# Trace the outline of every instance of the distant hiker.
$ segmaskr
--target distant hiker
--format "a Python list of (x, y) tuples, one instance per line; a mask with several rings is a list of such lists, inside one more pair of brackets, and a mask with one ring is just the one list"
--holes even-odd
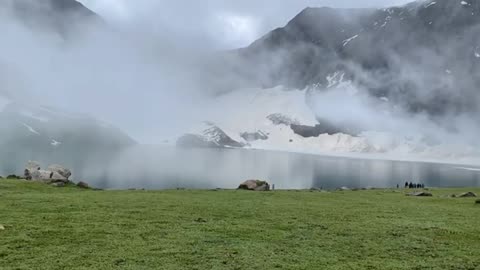
[(407, 182), (405, 182), (405, 188), (408, 188), (409, 187), (409, 183)]
[(397, 184), (396, 188), (399, 189), (399, 184)]
[(275, 184), (272, 184), (271, 190), (274, 191), (275, 189)]
[(409, 184), (409, 188), (411, 189), (414, 188), (414, 185), (411, 181)]
[(422, 184), (421, 187), (423, 190), (425, 188), (425, 184)]

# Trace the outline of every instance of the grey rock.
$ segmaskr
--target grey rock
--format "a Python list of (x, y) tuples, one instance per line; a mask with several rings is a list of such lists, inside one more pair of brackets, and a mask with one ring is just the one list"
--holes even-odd
[(25, 168), (31, 171), (33, 171), (40, 170), (41, 168), (40, 163), (36, 161), (28, 161), (27, 166), (26, 164)]
[(475, 193), (471, 192), (467, 192), (463, 193), (457, 196), (460, 198), (464, 198), (477, 197), (477, 195)]
[(258, 180), (248, 180), (239, 185), (238, 189), (244, 190), (259, 191), (270, 191), (270, 185), (267, 183), (269, 182)]
[(53, 165), (48, 166), (47, 170), (53, 172), (57, 173), (62, 176), (68, 179), (72, 174), (70, 170), (60, 165), (55, 164)]
[(32, 180), (36, 181), (57, 182), (63, 182), (67, 183), (68, 181), (68, 179), (56, 172), (49, 171), (45, 170), (37, 170), (39, 171), (35, 171), (31, 174)]
[(77, 187), (85, 189), (90, 189), (90, 185), (89, 187), (88, 183), (81, 181), (78, 183), (77, 182)]
[(415, 192), (406, 194), (408, 196), (423, 197), (432, 197), (433, 195), (432, 193), (426, 192)]

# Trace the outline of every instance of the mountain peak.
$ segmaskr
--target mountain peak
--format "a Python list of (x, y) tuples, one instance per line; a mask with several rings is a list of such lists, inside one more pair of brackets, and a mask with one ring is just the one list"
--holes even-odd
[(0, 3), (0, 9), (6, 10), (21, 21), (32, 27), (44, 27), (58, 31), (64, 34), (68, 32), (80, 24), (92, 22), (100, 22), (102, 21), (100, 17), (92, 11), (76, 0), (45, 0), (41, 1), (35, 0), (12, 0)]

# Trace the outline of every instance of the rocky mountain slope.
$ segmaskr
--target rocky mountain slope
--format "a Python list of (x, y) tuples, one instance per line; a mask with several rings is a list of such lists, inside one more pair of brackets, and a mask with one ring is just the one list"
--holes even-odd
[(373, 95), (380, 97), (388, 97), (390, 101), (402, 106), (413, 112), (426, 112), (432, 115), (477, 111), (478, 93), (476, 87), (480, 82), (480, 0), (431, 0), (418, 1), (402, 6), (383, 9), (353, 9), (307, 8), (290, 21), (286, 26), (272, 31), (248, 47), (230, 53), (223, 59), (229, 67), (244, 78), (235, 82), (244, 87), (273, 87), (279, 85), (301, 89), (315, 84), (320, 89), (325, 89), (328, 84), (327, 77), (336, 72), (344, 72), (346, 78), (352, 80), (359, 87), (366, 88)]
[[(480, 118), (479, 96), (480, 75), (480, 0), (422, 0), (401, 6), (382, 9), (354, 9), (306, 8), (285, 26), (274, 30), (247, 47), (224, 54), (214, 62), (223, 68), (215, 72), (223, 80), (218, 82), (220, 114), (217, 119), (206, 118), (231, 139), (247, 148), (270, 149), (315, 153), (366, 153), (387, 154), (391, 157), (412, 155), (428, 159), (433, 157), (453, 159), (478, 155), (475, 140), (471, 135), (478, 131), (474, 125)], [(196, 134), (208, 141), (216, 140), (202, 130), (197, 130)], [(231, 92), (227, 90), (233, 88), (245, 89)], [(216, 147), (223, 144), (216, 141)]]

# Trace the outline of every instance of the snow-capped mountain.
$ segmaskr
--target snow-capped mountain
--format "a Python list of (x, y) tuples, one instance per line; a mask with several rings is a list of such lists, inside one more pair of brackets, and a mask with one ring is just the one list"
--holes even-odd
[[(422, 120), (408, 119), (399, 119), (398, 121), (413, 122), (406, 128), (400, 127), (403, 131), (385, 129), (371, 130), (354, 130), (340, 129), (328, 122), (321, 119), (310, 102), (318, 97), (323, 99), (328, 98), (323, 92), (318, 92), (311, 88), (300, 90), (293, 90), (283, 87), (276, 87), (268, 89), (255, 88), (238, 90), (217, 97), (211, 106), (213, 111), (221, 110), (221, 114), (211, 114), (208, 122), (202, 123), (178, 138), (177, 145), (184, 147), (234, 148), (272, 150), (314, 154), (352, 156), (371, 158), (381, 158), (407, 160), (416, 160), (454, 162), (478, 162), (473, 159), (480, 154), (476, 146), (456, 141), (444, 141), (437, 139), (444, 137), (444, 134), (438, 134), (440, 127), (431, 127), (425, 124), (425, 129), (434, 129), (433, 133), (423, 132), (412, 127), (423, 124)], [(330, 89), (334, 94), (339, 90), (341, 96), (350, 96), (355, 99), (360, 93), (342, 92), (348, 83), (334, 82)], [(388, 103), (383, 99), (378, 99), (378, 104)], [(372, 118), (372, 121), (384, 121), (380, 118)], [(389, 112), (378, 112), (378, 114), (389, 114), (395, 111)], [(378, 108), (371, 108), (376, 114)]]
[[(301, 89), (311, 85), (320, 85), (324, 87), (328, 85), (327, 77), (336, 72), (345, 72), (345, 78), (353, 81), (357, 86), (367, 88), (372, 96), (384, 97), (414, 113), (426, 112), (432, 115), (443, 115), (453, 113), (477, 111), (478, 95), (477, 87), (480, 83), (480, 15), (480, 0), (459, 1), (455, 0), (421, 0), (402, 6), (383, 9), (353, 9), (307, 8), (290, 21), (286, 26), (272, 31), (246, 48), (240, 49), (223, 55), (221, 69), (228, 70), (227, 66), (244, 80), (237, 79), (233, 82), (243, 87), (274, 87), (279, 85)], [(222, 89), (229, 86), (220, 84)]]
[[(455, 1), (451, 0), (420, 0), (401, 6), (382, 9), (356, 9), (306, 8), (285, 26), (274, 30), (247, 47), (226, 53), (215, 59), (213, 65), (222, 67), (214, 73), (221, 79), (215, 86), (218, 91), (217, 106), (222, 114), (205, 119), (245, 148), (268, 149), (327, 154), (350, 153), (363, 153), (390, 158), (455, 161), (480, 156), (473, 135), (480, 131), (477, 124), (480, 117), (479, 96), (480, 75), (480, 0)], [(204, 140), (216, 140), (199, 131)], [(233, 88), (243, 89), (234, 91), (227, 90)]]

